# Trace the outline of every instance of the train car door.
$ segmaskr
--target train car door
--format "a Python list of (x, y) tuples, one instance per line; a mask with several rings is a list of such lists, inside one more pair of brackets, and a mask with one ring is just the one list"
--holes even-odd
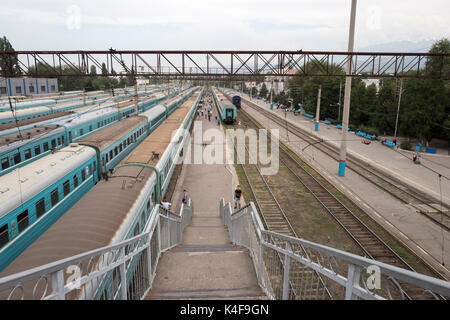
[(226, 112), (226, 119), (233, 119), (233, 110), (231, 109), (227, 109)]

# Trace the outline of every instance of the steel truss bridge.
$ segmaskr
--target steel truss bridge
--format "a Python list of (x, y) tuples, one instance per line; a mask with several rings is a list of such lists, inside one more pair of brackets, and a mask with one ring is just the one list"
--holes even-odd
[[(217, 51), (141, 50), (117, 50), (112, 49), (101, 51), (0, 51), (0, 66), (15, 60), (21, 72), (26, 75), (38, 77), (91, 76), (90, 71), (91, 66), (96, 66), (98, 76), (160, 77), (169, 79), (220, 80), (248, 81), (261, 76), (271, 76), (279, 79), (296, 76), (346, 76), (340, 70), (344, 70), (348, 60), (352, 63), (351, 77), (379, 78), (383, 77), (406, 78), (404, 77), (450, 79), (450, 71), (443, 68), (450, 58), (450, 54), (434, 53), (338, 52), (322, 51)], [(429, 70), (428, 62), (431, 57), (440, 68), (439, 72)], [(21, 75), (9, 74), (4, 70), (0, 70), (0, 77), (16, 77)], [(107, 67), (102, 74), (102, 63)]]

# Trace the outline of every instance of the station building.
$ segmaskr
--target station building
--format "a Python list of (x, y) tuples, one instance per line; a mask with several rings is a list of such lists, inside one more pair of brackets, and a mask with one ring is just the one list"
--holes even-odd
[(58, 92), (58, 78), (38, 78), (20, 77), (8, 78), (0, 77), (0, 96), (21, 96), (40, 95)]

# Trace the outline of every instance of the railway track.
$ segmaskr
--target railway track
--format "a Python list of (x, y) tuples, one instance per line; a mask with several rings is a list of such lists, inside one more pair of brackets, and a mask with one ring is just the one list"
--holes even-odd
[[(367, 257), (382, 262), (402, 268), (414, 271), (416, 271), (373, 231), (339, 200), (323, 185), (308, 172), (304, 166), (299, 163), (281, 146), (279, 150), (280, 162), (280, 170), (282, 164), (294, 176), (297, 181), (306, 187), (315, 198), (362, 250)], [(240, 164), (242, 167), (256, 203), (257, 207), (270, 230), (291, 235), (297, 236), (294, 231), (282, 209), (256, 164)], [(421, 297), (422, 291), (414, 286), (401, 282), (402, 292), (399, 291), (393, 294), (393, 297), (398, 299), (403, 296), (408, 299), (416, 299)], [(251, 123), (257, 128), (256, 123), (243, 110), (239, 110), (239, 115), (245, 118), (246, 123)], [(264, 189), (269, 191), (270, 197), (270, 202), (267, 198), (267, 194), (263, 195)], [(276, 203), (276, 209), (274, 203)]]
[[(364, 178), (371, 183), (409, 206), (414, 207), (416, 211), (429, 219), (447, 231), (449, 231), (450, 219), (450, 215), (444, 211), (450, 210), (442, 205), (442, 209), (437, 207), (432, 203), (437, 202), (430, 197), (411, 188), (377, 170), (369, 165), (359, 163), (359, 161), (350, 155), (347, 156), (346, 166), (353, 171)], [(333, 159), (339, 162), (339, 152), (333, 147), (323, 143), (324, 142), (305, 131), (262, 108), (246, 102), (247, 105), (256, 110), (263, 113), (268, 118), (281, 126), (286, 127), (292, 133), (309, 144), (308, 146), (315, 145), (313, 146)], [(423, 207), (429, 208), (429, 210), (424, 210)]]

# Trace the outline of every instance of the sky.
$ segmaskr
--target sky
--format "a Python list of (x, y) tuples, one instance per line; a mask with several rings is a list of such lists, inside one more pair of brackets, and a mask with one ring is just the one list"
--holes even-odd
[[(100, 50), (112, 48), (119, 50), (133, 49), (164, 50), (321, 50), (347, 51), (347, 46), (351, 0), (256, 0), (228, 0), (224, 1), (182, 0), (99, 0), (55, 1), (49, 0), (31, 1), (27, 0), (13, 1), (3, 0), (0, 9), (0, 36), (7, 36), (15, 50)], [(357, 4), (355, 40), (355, 49), (385, 43), (400, 41), (420, 42), (426, 40), (436, 40), (450, 36), (450, 1), (446, 0), (359, 0)]]

